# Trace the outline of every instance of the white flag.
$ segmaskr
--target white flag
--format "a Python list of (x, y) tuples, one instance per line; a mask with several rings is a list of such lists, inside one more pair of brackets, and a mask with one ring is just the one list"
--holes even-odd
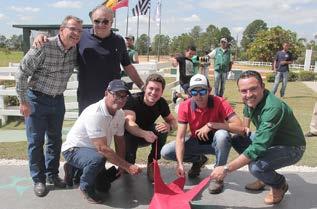
[(157, 0), (157, 4), (156, 11), (155, 20), (158, 26), (160, 24), (161, 18), (161, 0)]

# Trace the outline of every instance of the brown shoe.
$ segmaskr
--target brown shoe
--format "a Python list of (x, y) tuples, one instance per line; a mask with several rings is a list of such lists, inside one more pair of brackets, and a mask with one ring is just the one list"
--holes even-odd
[(280, 203), (288, 189), (288, 184), (286, 183), (285, 182), (281, 188), (273, 188), (272, 186), (270, 191), (265, 198), (264, 201), (266, 204), (270, 205)]
[(154, 167), (153, 163), (148, 163), (147, 166), (147, 175), (148, 179), (150, 182), (154, 182)]
[(255, 191), (259, 191), (264, 190), (265, 186), (264, 182), (260, 181), (261, 180), (257, 180), (254, 182), (250, 183), (246, 185), (245, 184), (245, 189)]
[(199, 176), (201, 171), (201, 168), (207, 163), (208, 159), (206, 156), (202, 155), (201, 160), (198, 162), (194, 162), (191, 168), (188, 172), (188, 177), (191, 178), (195, 178)]
[(222, 181), (218, 181), (212, 180), (209, 185), (208, 189), (210, 194), (218, 194), (222, 192), (224, 187), (224, 182)]

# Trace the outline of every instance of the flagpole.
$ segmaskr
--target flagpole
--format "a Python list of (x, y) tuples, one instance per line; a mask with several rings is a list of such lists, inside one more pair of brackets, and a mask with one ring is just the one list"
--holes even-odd
[(127, 14), (126, 27), (126, 36), (128, 36), (128, 26), (129, 12), (129, 2), (128, 0), (128, 5)]
[(149, 11), (148, 22), (148, 43), (147, 56), (147, 60), (149, 63), (149, 58), (150, 54), (149, 56), (150, 50), (150, 18), (151, 10), (151, 6), (150, 4), (148, 11)]
[(137, 14), (137, 34), (136, 45), (136, 49), (138, 49), (138, 45), (139, 31), (139, 14)]
[(162, 0), (157, 0), (160, 1), (159, 10), (160, 17), (159, 24), (159, 33), (158, 48), (158, 63), (160, 60), (160, 49), (161, 35), (161, 16), (162, 18), (161, 14), (162, 10), (161, 12)]
[(115, 21), (114, 24), (114, 28), (116, 28), (117, 30), (116, 23), (116, 9), (114, 12), (114, 17)]

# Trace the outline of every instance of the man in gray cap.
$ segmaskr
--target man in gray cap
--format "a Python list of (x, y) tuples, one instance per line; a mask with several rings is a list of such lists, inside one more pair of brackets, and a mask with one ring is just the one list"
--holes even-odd
[[(124, 170), (133, 175), (138, 175), (142, 170), (137, 166), (129, 163), (124, 160), (125, 154), (124, 129), (125, 115), (121, 108), (124, 106), (130, 93), (124, 81), (116, 79), (110, 82), (107, 89), (106, 89), (104, 98), (98, 102), (87, 107), (81, 114), (68, 134), (66, 140), (62, 146), (62, 153), (69, 166), (63, 167), (70, 169), (65, 169), (65, 177), (72, 174), (69, 172), (72, 167), (83, 170), (80, 180), (79, 188), (85, 198), (91, 203), (101, 203), (102, 199), (96, 194), (94, 186), (96, 177), (101, 170), (105, 168), (105, 163), (107, 160), (113, 164), (119, 166), (119, 176)], [(114, 138), (116, 146), (116, 152), (110, 147), (112, 140)]]
[(223, 96), (225, 88), (225, 84), (227, 77), (228, 72), (231, 70), (232, 63), (232, 59), (231, 52), (228, 46), (228, 40), (225, 38), (221, 38), (220, 43), (220, 47), (216, 48), (210, 53), (208, 55), (209, 57), (214, 59), (214, 94), (221, 97)]

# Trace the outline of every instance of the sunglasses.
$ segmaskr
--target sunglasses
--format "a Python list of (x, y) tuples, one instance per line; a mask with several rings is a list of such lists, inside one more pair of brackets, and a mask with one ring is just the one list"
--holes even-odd
[(203, 96), (207, 94), (208, 92), (208, 90), (207, 89), (203, 89), (197, 90), (194, 89), (190, 90), (191, 97), (192, 96), (197, 96), (199, 94), (201, 96)]
[(95, 19), (97, 20), (93, 20), (94, 24), (98, 25), (102, 25), (100, 24), (104, 25), (108, 25), (110, 22), (110, 20), (106, 19), (99, 19), (101, 20)]

